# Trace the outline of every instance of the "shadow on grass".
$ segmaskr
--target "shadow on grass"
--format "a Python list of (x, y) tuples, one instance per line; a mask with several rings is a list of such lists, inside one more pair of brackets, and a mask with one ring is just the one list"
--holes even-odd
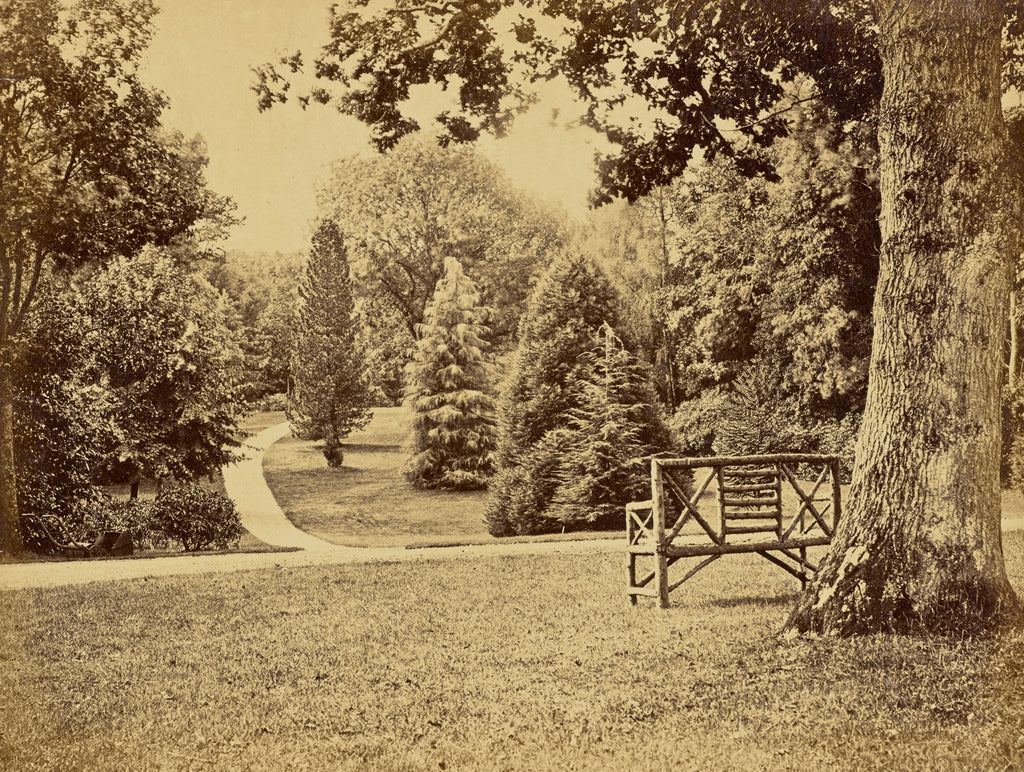
[(349, 444), (345, 443), (343, 447), (346, 454), (360, 454), (377, 453), (398, 454), (402, 453), (402, 446), (397, 444), (383, 444), (379, 445), (373, 444)]
[(296, 547), (282, 547), (260, 543), (251, 547), (217, 550), (203, 550), (187, 552), (182, 550), (139, 550), (130, 555), (97, 555), (81, 557), (69, 557), (28, 552), (18, 556), (0, 554), (0, 565), (43, 563), (74, 563), (119, 560), (143, 560), (173, 557), (198, 557), (246, 554), (279, 553), (301, 551)]
[(725, 609), (747, 605), (764, 606), (784, 606), (794, 604), (800, 596), (799, 592), (781, 594), (749, 595), (715, 599), (707, 601), (707, 605)]

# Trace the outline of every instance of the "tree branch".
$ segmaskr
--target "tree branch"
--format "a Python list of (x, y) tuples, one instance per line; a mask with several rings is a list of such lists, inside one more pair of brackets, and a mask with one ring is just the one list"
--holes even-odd
[(33, 261), (32, 271), (29, 285), (21, 302), (21, 305), (17, 312), (11, 332), (13, 334), (20, 332), (37, 291), (39, 279), (40, 279), (46, 255), (40, 251), (38, 251)]
[(798, 105), (818, 99), (821, 93), (816, 93), (806, 97), (794, 100), (791, 104), (768, 115), (744, 125), (739, 126), (733, 129), (726, 129), (723, 131), (732, 132), (736, 132), (751, 128), (789, 111)]

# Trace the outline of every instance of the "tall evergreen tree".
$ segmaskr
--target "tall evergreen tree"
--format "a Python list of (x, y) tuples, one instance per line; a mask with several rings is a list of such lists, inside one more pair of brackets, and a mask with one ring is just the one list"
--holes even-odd
[(555, 430), (567, 428), (571, 410), (581, 407), (578, 385), (582, 375), (581, 355), (592, 348), (597, 330), (605, 323), (616, 323), (616, 294), (606, 277), (587, 259), (577, 256), (559, 258), (538, 283), (520, 328), (519, 342), (500, 401), (499, 424), (501, 435), (498, 448), (496, 474), (491, 483), (492, 498), (485, 515), (489, 531), (497, 536), (536, 532), (553, 528), (543, 513), (556, 487), (553, 481), (561, 448)]
[(488, 311), (479, 306), (479, 294), (457, 259), (450, 257), (445, 260), (445, 271), (425, 312), (425, 321), (418, 329), (420, 335), (414, 360), (407, 367), (406, 405), (413, 415), (409, 446), (412, 454), (407, 466), (406, 477), (417, 487), (463, 490), (484, 488), (491, 473), (497, 436), (495, 403), (489, 394), (490, 373), (486, 360), (488, 328), (484, 323)]
[(673, 451), (671, 435), (657, 407), (650, 368), (625, 348), (610, 326), (604, 325), (593, 349), (581, 357), (582, 367), (578, 384), (580, 406), (569, 411), (568, 424), (557, 444), (562, 448), (555, 465), (557, 486), (546, 515), (565, 531), (622, 528), (625, 503), (650, 497), (649, 467), (639, 460), (644, 457)]
[(323, 440), (323, 452), (329, 466), (340, 466), (343, 460), (342, 440), (353, 430), (363, 427), (370, 420), (369, 391), (364, 375), (365, 363), (355, 343), (356, 330), (353, 321), (353, 302), (346, 250), (341, 233), (334, 221), (322, 221), (314, 232), (306, 273), (301, 284), (295, 346), (292, 357), (293, 387), (290, 394), (287, 414), (297, 437)]

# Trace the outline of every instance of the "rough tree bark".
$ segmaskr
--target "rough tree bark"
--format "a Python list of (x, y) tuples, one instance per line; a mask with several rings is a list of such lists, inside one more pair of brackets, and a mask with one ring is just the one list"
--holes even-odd
[(1003, 4), (998, 0), (875, 0), (885, 84), (879, 119), (882, 255), (874, 309), (875, 328), (867, 400), (848, 509), (816, 577), (800, 599), (786, 626), (790, 631), (845, 635), (883, 631), (976, 634), (1020, 616), (1020, 605), (1006, 577), (1001, 545), (999, 480), (1000, 390), (1013, 265), (1021, 247), (1017, 232), (1022, 212), (1017, 173), (1010, 166), (1000, 100), (1000, 37)]
[[(8, 554), (18, 554), (24, 549), (19, 526), (19, 514), (17, 498), (14, 450), (13, 417), (13, 392), (11, 380), (10, 356), (5, 352), (0, 354), (0, 550)], [(7, 347), (0, 345), (0, 352)]]

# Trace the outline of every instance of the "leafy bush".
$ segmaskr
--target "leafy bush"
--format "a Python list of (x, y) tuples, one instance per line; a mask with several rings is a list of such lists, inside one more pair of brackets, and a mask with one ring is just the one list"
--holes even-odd
[(694, 399), (682, 402), (671, 419), (670, 426), (677, 439), (682, 456), (704, 457), (713, 455), (712, 448), (715, 440), (718, 424), (729, 401), (729, 396), (725, 386), (715, 386), (707, 389)]
[(284, 412), (288, 406), (288, 395), (284, 393), (275, 393), (273, 394), (267, 394), (254, 404), (254, 410), (262, 412)]
[(722, 404), (714, 416), (715, 428), (712, 446), (715, 456), (734, 456), (785, 453), (801, 453), (840, 456), (840, 473), (843, 480), (849, 482), (854, 460), (854, 446), (861, 419), (860, 412), (851, 412), (840, 418), (829, 416), (814, 420), (793, 395), (786, 396), (766, 368), (755, 365), (745, 371), (731, 384)]
[(232, 501), (221, 494), (207, 490), (194, 483), (162, 487), (153, 504), (151, 522), (153, 530), (167, 537), (180, 541), (185, 551), (226, 548), (231, 542), (237, 542), (244, 532), (237, 509)]
[(153, 515), (154, 505), (152, 500), (137, 499), (108, 499), (97, 504), (93, 509), (88, 519), (91, 530), (98, 532), (118, 532), (127, 533), (136, 547), (150, 548), (166, 546), (167, 539), (165, 535), (153, 529)]

